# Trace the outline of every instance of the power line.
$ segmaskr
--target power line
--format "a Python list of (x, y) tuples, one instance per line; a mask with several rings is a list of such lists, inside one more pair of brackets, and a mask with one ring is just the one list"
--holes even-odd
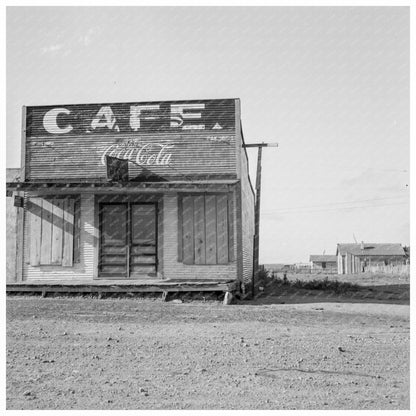
[(263, 214), (267, 216), (275, 214), (276, 215), (287, 214), (291, 214), (296, 213), (294, 214), (305, 213), (312, 213), (319, 212), (334, 211), (349, 210), (367, 208), (375, 208), (389, 206), (403, 205), (407, 205), (410, 203), (407, 201), (405, 202), (388, 204), (370, 205), (355, 206), (347, 207), (349, 206), (343, 207), (338, 207), (325, 209), (309, 210), (298, 210), (292, 209), (285, 211), (278, 212), (278, 211)]
[(409, 197), (407, 195), (403, 195), (401, 196), (391, 197), (379, 198), (375, 198), (359, 200), (355, 200), (338, 202), (329, 202), (324, 204), (305, 206), (292, 207), (276, 209), (268, 210), (263, 211), (262, 213), (264, 214), (283, 211), (292, 210), (304, 209), (315, 208), (319, 208), (336, 205), (355, 204), (353, 203), (369, 202), (385, 200), (398, 199), (405, 198)]

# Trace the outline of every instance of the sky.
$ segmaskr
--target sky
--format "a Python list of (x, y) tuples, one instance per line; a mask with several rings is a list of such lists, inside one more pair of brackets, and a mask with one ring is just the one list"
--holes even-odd
[[(280, 147), (263, 149), (260, 236), (260, 263), (306, 263), (310, 254), (335, 254), (337, 243), (369, 242), (410, 244), (409, 198), (410, 142), (409, 127), (409, 7), (267, 7), (8, 7), (6, 11), (6, 164), (8, 168), (20, 167), (21, 109), (23, 105), (40, 105), (229, 98), (241, 98), (243, 135), (247, 143), (277, 142)], [(248, 149), (251, 177), (254, 186), (257, 156), (256, 149)]]

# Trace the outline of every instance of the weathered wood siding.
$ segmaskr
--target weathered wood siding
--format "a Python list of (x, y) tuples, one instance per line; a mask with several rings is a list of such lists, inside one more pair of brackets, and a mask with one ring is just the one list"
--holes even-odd
[[(14, 191), (12, 197), (6, 197), (6, 282), (15, 282), (18, 280), (16, 264), (20, 256), (17, 256), (18, 243), (21, 225), (18, 220), (22, 216), (23, 210), (22, 208), (18, 208), (14, 206), (14, 196), (20, 195), (23, 196), (23, 193)], [(21, 172), (21, 168), (6, 168), (6, 182), (12, 182), (20, 179)]]
[[(170, 279), (198, 279), (203, 280), (210, 279), (236, 279), (237, 273), (236, 261), (232, 260), (225, 264), (186, 264), (182, 261), (178, 261), (178, 244), (181, 239), (179, 238), (178, 225), (179, 216), (178, 213), (178, 201), (179, 199), (177, 195), (164, 195), (163, 200), (164, 213), (163, 218), (163, 251), (164, 255), (163, 260), (163, 268), (162, 272), (163, 278)], [(234, 240), (236, 231), (235, 214), (233, 217), (233, 228)], [(235, 243), (233, 249), (235, 258), (237, 254), (237, 249)], [(184, 248), (184, 260), (186, 254)], [(235, 199), (235, 193), (232, 198)], [(186, 201), (186, 197), (182, 199)]]
[[(254, 219), (254, 197), (248, 178), (248, 168), (240, 130), (239, 100), (206, 100), (201, 101), (158, 103), (142, 103), (144, 118), (131, 120), (132, 107), (141, 103), (40, 107), (28, 107), (25, 140), (25, 179), (36, 181), (106, 180), (105, 156), (110, 156), (138, 163), (129, 163), (129, 178), (133, 179), (143, 174), (155, 175), (165, 180), (194, 181), (200, 179), (229, 178), (240, 179), (232, 190), (219, 184), (217, 192), (201, 192), (202, 197), (184, 193), (179, 195), (171, 191), (146, 196), (158, 203), (158, 229), (157, 250), (158, 256), (157, 277), (165, 279), (195, 279), (200, 280), (237, 279), (248, 284), (252, 275)], [(97, 278), (99, 247), (99, 220), (98, 205), (101, 201), (110, 200), (114, 202), (141, 200), (145, 194), (124, 191), (121, 186), (119, 193), (104, 196), (87, 193), (80, 196), (79, 259), (71, 259), (68, 252), (48, 249), (31, 252), (31, 227), (38, 226), (25, 211), (23, 263), (23, 279), (77, 280), (90, 281)], [(40, 237), (64, 245), (77, 245), (78, 237), (67, 235), (65, 226), (75, 221), (70, 209), (57, 205), (51, 210), (52, 216), (47, 222), (51, 227), (41, 227)], [(179, 224), (183, 217), (178, 213), (191, 210), (193, 220), (187, 224)], [(48, 256), (49, 265), (42, 265), (42, 257)], [(45, 122), (44, 118), (47, 113), (52, 114)], [(157, 153), (158, 149), (163, 149), (163, 154)], [(34, 191), (32, 197), (40, 196)]]
[(14, 197), (7, 197), (6, 200), (6, 282), (16, 282), (16, 258), (17, 218), (17, 208), (13, 205)]
[(75, 263), (70, 267), (59, 265), (32, 266), (30, 263), (30, 245), (33, 240), (31, 230), (30, 212), (25, 209), (24, 226), (24, 241), (23, 264), (23, 280), (39, 279), (52, 280), (84, 280), (89, 281), (93, 279), (94, 259), (94, 254), (96, 249), (98, 233), (94, 226), (94, 195), (90, 194), (83, 194), (81, 198), (80, 223), (81, 227), (80, 231), (81, 235), (80, 242), (80, 263)]
[(241, 156), (241, 209), (242, 213), (241, 217), (242, 247), (241, 253), (242, 259), (242, 275), (240, 278), (246, 286), (252, 280), (253, 262), (254, 215), (255, 203), (254, 194), (249, 181), (248, 172), (248, 163), (245, 151), (246, 150), (242, 149)]
[(25, 162), (27, 180), (53, 180), (106, 179), (106, 171), (105, 156), (109, 156), (129, 160), (129, 178), (133, 179), (142, 175), (158, 176), (167, 180), (174, 179), (186, 180), (204, 178), (208, 175), (212, 177), (236, 177), (235, 140), (235, 99), (151, 103), (129, 103), (27, 107), (26, 111)]

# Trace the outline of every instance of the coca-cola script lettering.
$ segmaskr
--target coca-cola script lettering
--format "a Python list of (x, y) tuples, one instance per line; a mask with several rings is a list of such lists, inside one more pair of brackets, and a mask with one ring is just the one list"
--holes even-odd
[(101, 165), (106, 165), (106, 156), (114, 157), (120, 159), (129, 161), (139, 166), (148, 165), (166, 166), (171, 163), (172, 153), (169, 151), (174, 148), (174, 144), (146, 143), (141, 143), (137, 141), (130, 140), (120, 144), (113, 144), (106, 147), (101, 156)]

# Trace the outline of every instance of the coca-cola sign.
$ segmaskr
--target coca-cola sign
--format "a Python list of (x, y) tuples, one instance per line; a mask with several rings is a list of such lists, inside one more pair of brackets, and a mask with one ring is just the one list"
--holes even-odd
[(207, 100), (102, 104), (59, 105), (52, 106), (26, 107), (24, 113), (26, 122), (24, 150), (25, 154), (26, 179), (34, 180), (43, 179), (69, 180), (77, 178), (99, 180), (107, 178), (108, 161), (114, 159), (127, 161), (129, 177), (133, 179), (149, 171), (156, 176), (174, 180), (193, 177), (235, 177), (238, 160), (239, 138), (239, 100), (226, 99), (224, 100)]
[(123, 143), (113, 144), (106, 147), (102, 153), (101, 158), (101, 163), (104, 167), (106, 164), (106, 156), (113, 157), (118, 159), (127, 160), (139, 166), (166, 166), (170, 164), (172, 160), (172, 151), (174, 148), (174, 144), (165, 144), (154, 142), (145, 142), (138, 140), (131, 140), (131, 139)]

